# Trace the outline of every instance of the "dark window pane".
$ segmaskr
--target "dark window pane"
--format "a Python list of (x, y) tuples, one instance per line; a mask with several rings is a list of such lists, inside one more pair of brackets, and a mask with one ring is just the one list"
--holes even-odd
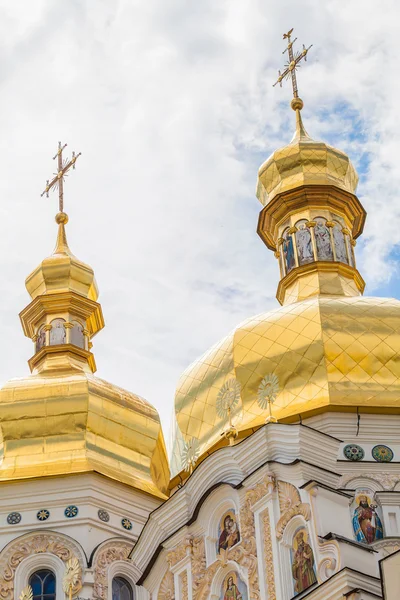
[(29, 584), (31, 585), (33, 592), (33, 600), (56, 600), (55, 587), (55, 575), (49, 570), (40, 570), (35, 573), (30, 577)]
[(121, 577), (115, 577), (112, 582), (112, 600), (133, 600), (133, 593), (132, 588), (128, 581)]

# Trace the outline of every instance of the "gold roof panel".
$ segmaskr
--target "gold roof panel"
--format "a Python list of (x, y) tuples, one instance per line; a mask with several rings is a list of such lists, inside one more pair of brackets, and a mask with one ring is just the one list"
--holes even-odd
[(355, 408), (375, 412), (400, 411), (398, 400), (400, 393), (400, 304), (399, 300), (370, 297), (318, 296), (313, 298), (285, 306), (245, 321), (226, 338), (214, 346), (183, 373), (177, 387), (175, 409), (178, 427), (185, 441), (193, 436), (199, 438), (201, 454), (219, 441), (227, 423), (217, 415), (216, 404), (219, 391), (224, 383), (233, 377), (241, 384), (241, 400), (233, 412), (234, 425), (239, 432), (263, 424), (267, 415), (257, 404), (257, 392), (262, 380), (268, 373), (278, 376), (280, 390), (273, 407), (274, 416), (289, 421), (316, 411)]
[(277, 195), (303, 185), (332, 185), (354, 194), (358, 183), (358, 175), (348, 156), (343, 152), (323, 142), (313, 140), (306, 131), (302, 122), (300, 111), (296, 109), (296, 132), (290, 144), (274, 152), (264, 163), (258, 171), (257, 197), (264, 206)]

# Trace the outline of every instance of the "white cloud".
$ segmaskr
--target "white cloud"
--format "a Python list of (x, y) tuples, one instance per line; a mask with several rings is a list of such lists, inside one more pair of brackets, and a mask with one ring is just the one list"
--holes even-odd
[[(313, 44), (308, 63), (299, 74), (300, 93), (305, 102), (304, 117), (307, 129), (315, 138), (334, 139), (357, 162), (364, 151), (370, 153), (370, 169), (358, 193), (370, 214), (358, 263), (372, 290), (388, 279), (387, 256), (400, 241), (399, 162), (397, 156), (400, 124), (398, 119), (397, 30), (399, 10), (395, 1), (321, 2), (315, 0), (272, 2), (247, 0), (189, 2), (181, 1), (55, 1), (0, 3), (0, 128), (1, 132), (0, 281), (3, 347), (0, 375), (2, 380), (25, 373), (32, 344), (24, 342), (16, 314), (29, 302), (22, 284), (27, 273), (53, 249), (57, 229), (52, 221), (57, 199), (42, 200), (39, 195), (52, 169), (51, 158), (59, 138), (83, 153), (76, 172), (67, 180), (65, 194), (70, 246), (77, 256), (95, 268), (107, 325), (94, 341), (98, 375), (148, 398), (159, 410), (166, 426), (173, 406), (174, 387), (182, 369), (244, 318), (273, 307), (278, 277), (277, 262), (255, 233), (259, 207), (254, 194), (258, 166), (275, 147), (288, 142), (295, 123), (289, 105), (290, 89), (271, 88), (278, 70), (284, 63), (282, 33), (294, 25), (300, 43)], [(353, 140), (345, 116), (332, 111), (345, 101), (362, 122), (364, 140)]]

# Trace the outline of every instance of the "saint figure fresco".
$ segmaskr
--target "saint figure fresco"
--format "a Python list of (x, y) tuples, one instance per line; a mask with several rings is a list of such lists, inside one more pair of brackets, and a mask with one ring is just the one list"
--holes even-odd
[(303, 528), (296, 533), (293, 540), (292, 574), (295, 581), (295, 594), (299, 593), (305, 590), (317, 581), (314, 568), (314, 558), (313, 551), (308, 541), (308, 532)]
[(220, 600), (248, 600), (248, 597), (246, 585), (244, 584), (236, 572), (230, 572), (225, 578), (221, 591)]
[(287, 230), (283, 237), (283, 241), (282, 248), (285, 261), (286, 269), (287, 273), (293, 269), (295, 265), (294, 250), (293, 242), (291, 234), (290, 235)]
[(337, 222), (333, 228), (333, 235), (335, 246), (336, 257), (337, 261), (339, 261), (348, 264), (346, 245), (344, 234), (343, 234), (341, 225)]
[(218, 553), (222, 550), (228, 550), (240, 541), (240, 534), (235, 513), (232, 509), (229, 513), (225, 514), (221, 521), (219, 529), (218, 548)]
[(36, 343), (36, 352), (37, 352), (45, 345), (46, 339), (46, 332), (43, 326), (42, 326), (38, 333), (38, 337)]
[(381, 520), (377, 513), (377, 505), (372, 502), (368, 490), (357, 493), (356, 500), (357, 505), (354, 511), (353, 518), (353, 527), (355, 535), (357, 541), (369, 544), (379, 539), (383, 539), (383, 529)]
[(311, 233), (309, 229), (304, 222), (298, 224), (298, 230), (295, 235), (296, 235), (296, 241), (298, 253), (299, 266), (313, 261), (314, 257), (311, 237)]
[(64, 327), (64, 319), (56, 319), (51, 322), (52, 327), (50, 331), (50, 345), (55, 345), (64, 344), (66, 340), (66, 331)]
[(318, 219), (314, 228), (314, 232), (315, 240), (317, 248), (318, 260), (333, 260), (333, 254), (331, 246), (330, 234), (329, 229), (326, 225), (326, 221), (323, 219)]
[(72, 344), (81, 348), (84, 348), (84, 338), (83, 329), (82, 325), (78, 322), (77, 321), (73, 321), (73, 327), (71, 330), (71, 342)]

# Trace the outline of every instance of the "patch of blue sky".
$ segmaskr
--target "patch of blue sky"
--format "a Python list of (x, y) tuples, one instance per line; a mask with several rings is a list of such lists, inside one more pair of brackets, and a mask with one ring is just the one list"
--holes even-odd
[(399, 269), (398, 265), (400, 265), (400, 246), (395, 246), (389, 254), (385, 262), (389, 271), (387, 282), (382, 283), (372, 290), (368, 290), (368, 285), (365, 292), (366, 295), (372, 295), (382, 297), (392, 297), (400, 299), (400, 284)]

